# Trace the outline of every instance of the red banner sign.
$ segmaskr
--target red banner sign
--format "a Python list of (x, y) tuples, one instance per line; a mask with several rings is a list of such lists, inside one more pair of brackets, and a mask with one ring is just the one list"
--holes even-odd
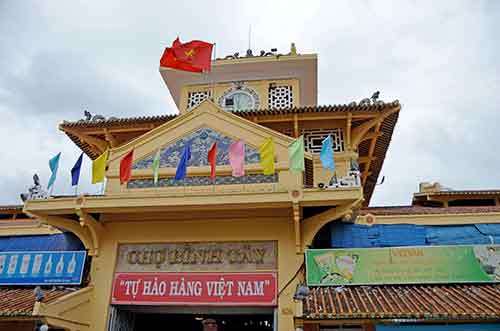
[(277, 273), (258, 272), (260, 273), (116, 273), (113, 286), (112, 304), (159, 305), (179, 305), (183, 304), (196, 305), (254, 306), (273, 306), (277, 304)]

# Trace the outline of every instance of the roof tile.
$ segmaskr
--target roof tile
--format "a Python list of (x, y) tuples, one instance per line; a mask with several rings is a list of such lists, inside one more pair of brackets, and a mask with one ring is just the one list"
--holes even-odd
[(309, 296), (304, 302), (304, 317), (311, 319), (373, 318), (413, 318), (436, 319), (500, 319), (500, 285), (468, 284), (463, 285), (451, 284), (444, 285), (399, 285), (328, 287), (311, 287)]
[(412, 206), (385, 206), (381, 207), (370, 207), (361, 209), (360, 214), (363, 215), (369, 214), (378, 215), (412, 215), (435, 214), (461, 214), (484, 213), (493, 213), (500, 212), (500, 206), (467, 206), (445, 207), (434, 207)]
[[(35, 303), (34, 288), (24, 288), (0, 287), (0, 309), (0, 316), (31, 316), (32, 314)], [(69, 289), (51, 289), (49, 290), (43, 290), (44, 296), (43, 303), (47, 303), (73, 291)]]

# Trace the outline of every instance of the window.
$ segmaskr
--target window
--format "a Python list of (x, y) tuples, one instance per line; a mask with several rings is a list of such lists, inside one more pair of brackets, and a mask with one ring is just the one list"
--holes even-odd
[(195, 91), (193, 92), (189, 92), (188, 95), (187, 109), (191, 109), (195, 107), (202, 102), (210, 97), (210, 91)]
[(333, 142), (333, 148), (334, 152), (344, 152), (344, 147), (343, 132), (341, 128), (325, 129), (317, 128), (319, 129), (303, 129), (302, 133), (304, 136), (305, 150), (312, 153), (319, 153), (321, 150), (322, 142), (327, 135), (331, 135)]
[(271, 84), (269, 88), (269, 93), (268, 101), (269, 109), (282, 109), (289, 108), (293, 107), (293, 99), (292, 86), (276, 86)]

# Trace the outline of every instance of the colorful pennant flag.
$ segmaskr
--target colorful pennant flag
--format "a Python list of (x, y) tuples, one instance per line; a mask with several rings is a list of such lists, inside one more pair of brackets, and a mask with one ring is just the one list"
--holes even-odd
[(213, 180), (215, 178), (216, 174), (216, 164), (217, 148), (217, 144), (215, 141), (212, 146), (208, 152), (208, 154), (207, 158), (211, 168), (210, 178)]
[(322, 142), (322, 147), (320, 153), (320, 159), (324, 168), (328, 169), (335, 172), (336, 171), (334, 162), (333, 147), (332, 137), (329, 134)]
[(232, 143), (229, 147), (229, 160), (232, 170), (232, 175), (235, 177), (240, 177), (245, 175), (244, 165), (245, 157), (245, 145), (241, 139)]
[(263, 170), (263, 175), (273, 175), (275, 172), (275, 168), (274, 159), (275, 153), (274, 142), (272, 138), (273, 137), (269, 137), (259, 146), (260, 164)]
[(51, 175), (48, 182), (47, 189), (49, 189), (53, 186), (56, 179), (61, 153), (59, 152), (58, 154), (49, 160), (49, 166), (51, 173)]
[(211, 67), (211, 57), (213, 44), (202, 41), (195, 40), (182, 44), (177, 37), (170, 48), (166, 48), (160, 60), (160, 66), (177, 69), (185, 71), (196, 72), (210, 71)]
[(159, 175), (160, 159), (161, 151), (159, 148), (158, 150), (154, 157), (153, 162), (153, 173), (154, 185), (156, 186), (158, 181)]
[(187, 169), (191, 155), (191, 146), (188, 142), (184, 148), (180, 161), (177, 168), (175, 176), (175, 180), (181, 180), (185, 178), (186, 177)]
[(81, 169), (83, 158), (83, 153), (81, 153), (81, 155), (79, 157), (71, 170), (72, 186), (77, 186), (79, 183), (79, 181)]
[(92, 184), (101, 183), (99, 182), (104, 182), (105, 175), (106, 171), (106, 164), (109, 150), (107, 150), (103, 153), (97, 158), (92, 162)]
[(134, 150), (133, 149), (129, 152), (121, 159), (120, 164), (120, 184), (122, 185), (130, 180), (132, 171), (133, 155)]
[(290, 171), (301, 172), (305, 171), (304, 154), (304, 137), (300, 135), (295, 141), (290, 144), (288, 148), (289, 160), (289, 167)]

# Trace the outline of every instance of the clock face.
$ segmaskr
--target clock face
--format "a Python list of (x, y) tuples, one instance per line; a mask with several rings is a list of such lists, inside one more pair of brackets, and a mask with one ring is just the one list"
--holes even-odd
[(233, 110), (239, 111), (242, 110), (250, 110), (254, 108), (254, 102), (253, 97), (246, 93), (242, 92), (237, 92), (232, 95), (233, 103)]
[(227, 111), (247, 111), (254, 110), (259, 108), (259, 99), (257, 94), (254, 90), (247, 87), (239, 88), (233, 88), (226, 92), (219, 100), (219, 104)]

